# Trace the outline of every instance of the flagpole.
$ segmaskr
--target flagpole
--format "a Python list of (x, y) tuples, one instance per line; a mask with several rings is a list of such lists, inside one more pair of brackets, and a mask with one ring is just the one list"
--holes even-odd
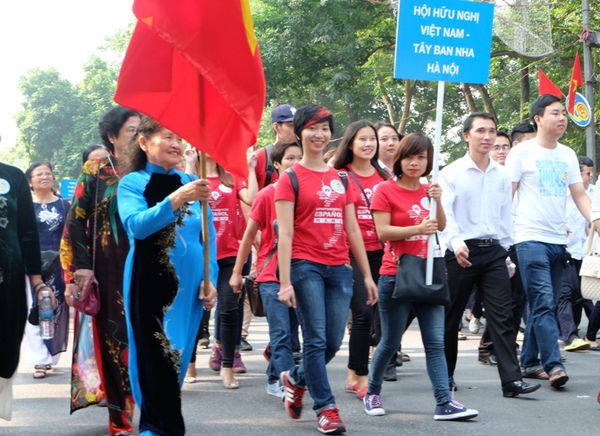
[[(434, 145), (433, 165), (432, 172), (432, 182), (436, 184), (438, 176), (441, 143), (442, 120), (444, 100), (445, 82), (443, 81), (438, 81), (436, 115), (436, 125)], [(425, 285), (432, 285), (433, 275), (434, 244), (436, 243), (435, 234), (429, 235), (426, 269), (426, 276)], [(436, 199), (430, 198), (430, 219), (436, 219), (437, 211)]]
[[(204, 236), (204, 293), (207, 297), (210, 293), (210, 237), (209, 230), (207, 201), (201, 201), (202, 221), (202, 232)], [(201, 180), (206, 180), (206, 153), (201, 151), (200, 154), (200, 163), (199, 176)]]

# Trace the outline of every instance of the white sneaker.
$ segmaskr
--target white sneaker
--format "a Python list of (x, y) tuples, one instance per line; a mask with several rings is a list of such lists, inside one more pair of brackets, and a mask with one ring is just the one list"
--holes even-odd
[(469, 331), (473, 334), (477, 334), (479, 331), (482, 325), (480, 318), (478, 318), (472, 317), (470, 322), (469, 323)]
[(268, 383), (267, 388), (266, 390), (268, 395), (270, 395), (275, 396), (279, 398), (283, 398), (284, 394), (283, 389), (283, 387), (278, 380), (274, 383)]

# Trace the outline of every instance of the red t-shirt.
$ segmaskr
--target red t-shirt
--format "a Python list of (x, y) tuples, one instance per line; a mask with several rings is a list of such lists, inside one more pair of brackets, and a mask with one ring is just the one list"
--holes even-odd
[[(329, 266), (337, 266), (349, 263), (348, 249), (344, 227), (345, 215), (345, 207), (349, 204), (356, 202), (351, 189), (346, 192), (337, 170), (331, 168), (325, 172), (320, 172), (309, 170), (297, 162), (293, 167), (298, 180), (299, 189), (295, 213), (294, 228), (294, 235), (292, 245), (292, 259), (302, 259)], [(288, 174), (283, 172), (276, 187), (275, 201), (285, 200), (294, 202), (296, 198)]]
[(264, 269), (263, 268), (264, 263), (269, 254), (277, 244), (277, 238), (274, 231), (273, 222), (276, 218), (275, 201), (274, 203), (275, 191), (275, 186), (271, 184), (259, 191), (254, 200), (249, 216), (253, 220), (257, 223), (261, 232), (261, 239), (257, 262), (257, 271), (258, 275), (255, 282), (279, 282), (276, 276), (277, 260), (277, 252), (275, 252)]
[[(257, 155), (257, 163), (255, 168), (255, 172), (259, 189), (265, 188), (266, 176), (266, 164), (267, 160), (266, 153), (267, 146), (258, 150)], [(271, 176), (271, 184), (275, 183), (279, 177), (276, 169), (274, 167)]]
[[(352, 176), (348, 174), (349, 185), (353, 192), (356, 199), (355, 206), (355, 211), (364, 242), (366, 251), (372, 251), (381, 250), (382, 246), (375, 229), (373, 219), (364, 195)], [(354, 174), (362, 186), (367, 197), (371, 201), (377, 185), (385, 180), (375, 171), (371, 176), (365, 177), (361, 176), (352, 170), (351, 164), (347, 167)]]
[[(409, 190), (399, 186), (394, 180), (389, 180), (378, 185), (371, 204), (371, 210), (391, 213), (390, 224), (394, 226), (407, 227), (420, 224), (430, 213), (429, 199), (423, 185), (417, 190)], [(396, 261), (402, 254), (407, 253), (423, 258), (427, 257), (428, 235), (417, 235), (404, 240), (392, 241), (386, 241), (386, 245), (382, 265), (380, 269), (380, 275), (395, 275), (397, 267)], [(393, 257), (389, 248), (391, 243), (395, 257)]]
[(234, 180), (234, 188), (230, 188), (222, 184), (218, 177), (207, 177), (210, 183), (211, 189), (209, 204), (213, 213), (213, 221), (215, 226), (217, 239), (217, 259), (219, 260), (224, 258), (237, 256), (239, 245), (239, 238), (240, 230), (245, 224), (241, 210), (238, 197), (239, 191), (246, 187), (244, 182), (236, 178)]

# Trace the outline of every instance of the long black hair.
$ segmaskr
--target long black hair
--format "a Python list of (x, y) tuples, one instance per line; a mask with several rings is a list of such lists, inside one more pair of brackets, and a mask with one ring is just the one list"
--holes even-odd
[(333, 167), (336, 169), (347, 169), (347, 166), (353, 161), (354, 155), (353, 151), (351, 148), (357, 135), (358, 131), (364, 128), (371, 128), (375, 134), (376, 144), (375, 152), (370, 160), (371, 164), (379, 175), (386, 181), (390, 176), (378, 165), (378, 154), (379, 144), (377, 132), (374, 126), (368, 122), (363, 120), (359, 120), (348, 125), (345, 130), (341, 141), (337, 148), (333, 163)]

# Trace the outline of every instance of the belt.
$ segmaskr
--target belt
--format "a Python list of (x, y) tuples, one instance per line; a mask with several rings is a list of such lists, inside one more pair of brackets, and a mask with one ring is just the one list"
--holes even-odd
[(499, 240), (489, 238), (487, 239), (472, 239), (464, 241), (467, 246), (468, 247), (472, 247), (485, 248), (497, 245), (499, 245)]

